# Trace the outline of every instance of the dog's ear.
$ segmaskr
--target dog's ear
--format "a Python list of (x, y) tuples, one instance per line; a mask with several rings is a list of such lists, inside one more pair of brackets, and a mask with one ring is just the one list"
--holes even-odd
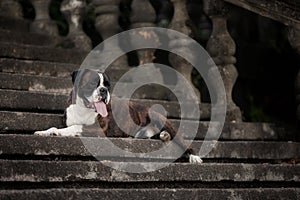
[(76, 78), (78, 74), (79, 70), (75, 70), (77, 71), (73, 71), (71, 75), (72, 79), (72, 81), (73, 85), (74, 85)]
[(110, 88), (110, 80), (109, 76), (105, 73), (103, 73), (104, 83), (103, 82), (104, 86), (107, 86), (105, 87)]

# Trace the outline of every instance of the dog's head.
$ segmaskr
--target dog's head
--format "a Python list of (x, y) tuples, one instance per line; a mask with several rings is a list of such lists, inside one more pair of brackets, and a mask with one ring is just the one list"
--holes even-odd
[(108, 114), (106, 106), (110, 100), (110, 94), (109, 92), (110, 84), (108, 76), (104, 73), (101, 73), (94, 70), (88, 69), (81, 69), (72, 73), (72, 81), (74, 86), (73, 91), (73, 100), (75, 100), (75, 103), (85, 107), (93, 110), (99, 114), (103, 117), (106, 117)]

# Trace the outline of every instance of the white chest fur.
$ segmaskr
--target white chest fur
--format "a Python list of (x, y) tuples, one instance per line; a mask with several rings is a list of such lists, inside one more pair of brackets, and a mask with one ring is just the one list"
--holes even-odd
[(95, 123), (95, 120), (98, 114), (92, 110), (78, 105), (76, 104), (72, 104), (66, 109), (67, 119), (66, 124), (67, 126), (78, 125), (91, 125)]

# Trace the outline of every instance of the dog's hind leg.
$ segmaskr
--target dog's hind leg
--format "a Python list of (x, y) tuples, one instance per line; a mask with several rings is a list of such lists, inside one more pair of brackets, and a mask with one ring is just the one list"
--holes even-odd
[(156, 128), (151, 126), (148, 126), (144, 127), (137, 132), (134, 137), (140, 139), (146, 139), (153, 138), (158, 139), (158, 138), (164, 142), (167, 142), (171, 140), (171, 134), (165, 130), (160, 132), (161, 131)]
[(156, 135), (159, 131), (160, 130), (155, 130), (157, 129), (151, 126), (146, 126), (142, 128), (135, 134), (135, 136), (133, 137), (140, 139), (147, 139), (151, 138)]

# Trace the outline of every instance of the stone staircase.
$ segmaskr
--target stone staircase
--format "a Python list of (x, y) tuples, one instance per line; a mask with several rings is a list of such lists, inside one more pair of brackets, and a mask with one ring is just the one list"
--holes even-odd
[[(81, 138), (63, 137), (42, 137), (33, 135), (34, 130), (42, 130), (51, 127), (63, 127), (62, 118), (68, 94), (71, 88), (71, 80), (69, 75), (73, 70), (77, 69), (87, 53), (73, 50), (66, 50), (52, 47), (52, 39), (46, 36), (29, 33), (27, 21), (21, 20), (8, 23), (9, 19), (4, 20), (0, 18), (0, 129), (0, 199), (158, 199), (300, 199), (300, 167), (299, 163), (300, 149), (300, 144), (295, 132), (274, 124), (262, 123), (225, 123), (221, 137), (212, 150), (204, 159), (204, 164), (197, 165), (176, 162), (156, 171), (144, 173), (131, 173), (123, 172), (107, 166), (102, 163), (110, 162), (121, 169), (123, 165), (132, 166), (137, 163), (145, 167), (153, 167), (162, 165), (171, 158), (143, 158), (114, 156), (107, 160), (108, 153), (101, 151), (96, 159), (83, 144)], [(154, 151), (164, 144), (158, 140), (142, 140), (123, 138), (111, 138), (112, 142), (121, 148), (133, 152), (147, 152)], [(175, 125), (179, 125), (179, 105), (175, 102), (145, 99), (136, 101), (147, 105), (162, 104), (168, 112), (168, 116)], [(202, 118), (196, 138), (191, 145), (198, 151), (203, 142), (209, 122), (204, 120), (210, 113), (208, 104), (201, 105)], [(109, 72), (113, 81), (117, 81), (122, 70), (113, 70)], [(186, 140), (193, 139), (189, 132), (189, 126), (184, 127)], [(187, 119), (188, 123), (198, 123), (194, 120)], [(92, 142), (96, 138), (89, 138)]]

